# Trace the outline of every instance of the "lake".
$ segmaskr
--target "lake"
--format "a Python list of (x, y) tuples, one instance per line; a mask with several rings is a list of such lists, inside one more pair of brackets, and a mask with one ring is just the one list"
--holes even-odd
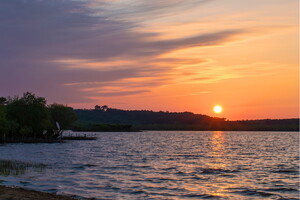
[[(69, 141), (65, 143), (49, 144), (10, 144), (0, 145), (0, 184), (20, 186), (36, 190), (63, 194), (76, 195), (80, 197), (103, 199), (231, 199), (235, 200), (246, 199), (299, 199), (299, 133), (295, 132), (233, 132), (211, 131), (146, 131), (144, 132), (118, 133), (96, 133), (98, 140), (84, 141)], [(9, 164), (5, 164), (6, 160), (14, 161)]]

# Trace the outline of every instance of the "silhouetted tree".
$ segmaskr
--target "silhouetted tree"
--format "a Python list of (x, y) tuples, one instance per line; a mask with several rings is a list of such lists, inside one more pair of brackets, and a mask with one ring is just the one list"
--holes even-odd
[(7, 103), (7, 99), (4, 97), (0, 97), (0, 105), (5, 105)]
[(0, 141), (5, 139), (6, 136), (8, 132), (8, 122), (6, 118), (6, 108), (2, 105), (0, 105)]
[(75, 113), (73, 110), (73, 108), (65, 106), (66, 105), (58, 104), (55, 103), (48, 106), (49, 109), (52, 121), (54, 122), (52, 123), (58, 122), (60, 126), (61, 129), (64, 130), (68, 129), (76, 120), (77, 118)]
[(46, 105), (46, 99), (42, 97), (36, 97), (33, 93), (27, 92), (20, 98), (18, 97), (10, 98), (7, 103), (7, 119), (13, 121), (19, 125), (19, 132), (23, 135), (34, 137), (41, 137), (44, 129), (48, 129), (50, 124), (48, 112)]
[(101, 108), (101, 106), (97, 105), (96, 104), (94, 108), (96, 109), (94, 110), (100, 110)]
[(106, 110), (107, 112), (108, 106), (107, 105), (103, 105), (101, 108), (101, 110), (105, 112)]

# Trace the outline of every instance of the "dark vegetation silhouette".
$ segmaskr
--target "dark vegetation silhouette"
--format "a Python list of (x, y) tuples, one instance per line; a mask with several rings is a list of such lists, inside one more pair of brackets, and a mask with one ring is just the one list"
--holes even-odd
[(36, 139), (53, 139), (58, 137), (56, 122), (58, 122), (64, 130), (65, 129), (70, 128), (74, 121), (77, 119), (73, 109), (64, 105), (58, 104), (47, 105), (46, 99), (42, 97), (38, 97), (34, 94), (29, 92), (25, 92), (22, 97), (14, 96), (16, 97), (0, 97), (0, 141), (4, 141), (13, 140), (20, 141)]
[(299, 119), (276, 119), (254, 120), (230, 121), (223, 118), (212, 117), (200, 114), (195, 114), (191, 112), (165, 112), (161, 111), (157, 112), (146, 110), (123, 110), (110, 108), (106, 105), (101, 106), (96, 105), (94, 109), (79, 109), (75, 110), (65, 105), (55, 103), (48, 105), (45, 98), (39, 97), (32, 93), (27, 92), (21, 97), (0, 97), (0, 142), (15, 141), (21, 141), (49, 139), (55, 139), (62, 135), (62, 130), (71, 129), (75, 131), (104, 131), (109, 132), (147, 130), (206, 130), (251, 131), (299, 131)]
[(255, 131), (299, 131), (299, 119), (275, 119), (253, 120), (230, 121), (223, 118), (212, 117), (200, 114), (195, 114), (191, 112), (165, 112), (161, 111), (157, 112), (146, 110), (123, 110), (106, 107), (102, 110), (102, 106), (96, 105), (94, 110), (80, 109), (74, 110), (78, 118), (73, 128), (77, 130), (101, 131), (101, 126), (107, 126), (107, 124), (130, 124), (132, 130), (208, 130)]

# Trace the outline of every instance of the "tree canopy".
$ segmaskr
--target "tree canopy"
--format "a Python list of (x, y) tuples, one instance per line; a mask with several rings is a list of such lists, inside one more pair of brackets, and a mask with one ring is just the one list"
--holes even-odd
[(7, 119), (14, 121), (20, 126), (19, 132), (23, 135), (33, 134), (34, 136), (38, 136), (42, 134), (43, 130), (48, 128), (49, 124), (49, 117), (46, 104), (46, 99), (42, 97), (38, 97), (33, 94), (29, 92), (25, 92), (21, 98), (17, 97), (12, 98), (8, 100), (7, 107)]
[(66, 129), (76, 120), (76, 116), (72, 108), (68, 107), (64, 105), (58, 104), (47, 105), (47, 102), (45, 98), (36, 96), (35, 94), (29, 92), (25, 92), (22, 97), (14, 96), (16, 97), (0, 97), (0, 140), (6, 137), (15, 137), (13, 138), (22, 137), (42, 138), (45, 137), (55, 137), (54, 131), (56, 128), (55, 123), (56, 121), (60, 123), (62, 129)]
[(53, 121), (52, 123), (54, 123), (58, 122), (60, 126), (61, 129), (65, 129), (70, 128), (70, 127), (74, 121), (76, 121), (77, 118), (75, 112), (74, 114), (73, 108), (65, 106), (65, 105), (55, 103), (48, 106), (49, 109), (51, 117)]

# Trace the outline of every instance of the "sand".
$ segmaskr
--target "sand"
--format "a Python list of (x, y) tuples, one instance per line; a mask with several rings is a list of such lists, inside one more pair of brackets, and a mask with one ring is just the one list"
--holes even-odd
[(21, 188), (13, 187), (0, 186), (0, 200), (74, 200), (74, 198), (69, 197), (65, 196), (52, 194), (48, 193), (35, 191)]

